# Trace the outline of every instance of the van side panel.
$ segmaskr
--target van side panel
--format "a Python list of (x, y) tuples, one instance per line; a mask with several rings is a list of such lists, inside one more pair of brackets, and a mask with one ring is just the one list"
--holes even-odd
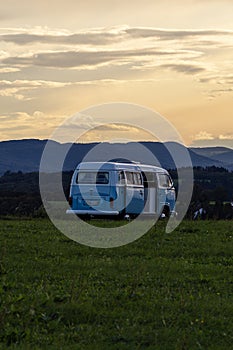
[(144, 205), (144, 193), (143, 188), (139, 188), (129, 187), (129, 185), (126, 189), (126, 214), (139, 214), (143, 211)]
[(143, 211), (144, 207), (144, 190), (142, 177), (141, 172), (135, 171), (125, 171), (126, 187), (126, 213), (129, 214), (139, 214)]

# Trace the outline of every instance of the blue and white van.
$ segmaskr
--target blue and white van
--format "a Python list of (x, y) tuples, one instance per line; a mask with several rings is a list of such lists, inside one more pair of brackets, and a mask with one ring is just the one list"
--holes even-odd
[(176, 201), (175, 191), (172, 180), (168, 172), (162, 168), (150, 165), (145, 165), (137, 163), (120, 163), (113, 161), (108, 162), (83, 162), (78, 165), (73, 174), (71, 182), (69, 199), (70, 209), (66, 211), (69, 214), (76, 214), (81, 217), (84, 216), (117, 216), (122, 217), (127, 216), (135, 216), (140, 214), (147, 215), (169, 216), (175, 214), (175, 199)]

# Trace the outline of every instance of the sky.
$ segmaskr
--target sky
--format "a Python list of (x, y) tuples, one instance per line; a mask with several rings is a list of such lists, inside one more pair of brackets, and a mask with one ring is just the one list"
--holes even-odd
[[(187, 146), (210, 146), (219, 145), (233, 148), (232, 112), (233, 108), (233, 0), (146, 0), (142, 1), (104, 0), (66, 0), (48, 1), (10, 0), (0, 3), (0, 141), (13, 139), (36, 138), (43, 139), (50, 138), (56, 128), (76, 113), (87, 109), (94, 105), (109, 103), (125, 102), (140, 105), (158, 112), (174, 126)], [(88, 120), (84, 120), (79, 126), (81, 131), (88, 134), (86, 141), (105, 140), (106, 135), (99, 130), (87, 132), (90, 127)], [(122, 127), (120, 136), (135, 139), (134, 115), (127, 117), (133, 128)], [(147, 139), (147, 135), (136, 131), (136, 139)], [(111, 135), (112, 126), (106, 132)]]

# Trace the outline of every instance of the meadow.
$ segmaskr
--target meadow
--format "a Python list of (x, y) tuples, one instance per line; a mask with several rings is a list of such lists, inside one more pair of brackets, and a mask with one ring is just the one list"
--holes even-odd
[[(58, 231), (48, 219), (24, 219), (6, 218), (0, 221), (0, 349), (79, 349), (91, 350), (132, 349), (175, 350), (206, 349), (211, 350), (232, 349), (233, 339), (233, 221), (184, 221), (173, 233), (165, 234), (165, 221), (160, 221), (146, 234), (138, 240), (125, 246), (109, 249), (100, 249), (83, 246), (69, 239)], [(109, 226), (117, 224), (113, 221)]]

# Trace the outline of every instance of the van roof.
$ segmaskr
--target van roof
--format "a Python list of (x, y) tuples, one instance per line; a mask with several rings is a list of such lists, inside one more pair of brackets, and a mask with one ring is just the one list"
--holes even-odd
[(137, 163), (131, 163), (105, 162), (82, 162), (77, 165), (76, 170), (123, 170), (150, 171), (167, 173), (168, 172), (164, 169), (156, 166)]

